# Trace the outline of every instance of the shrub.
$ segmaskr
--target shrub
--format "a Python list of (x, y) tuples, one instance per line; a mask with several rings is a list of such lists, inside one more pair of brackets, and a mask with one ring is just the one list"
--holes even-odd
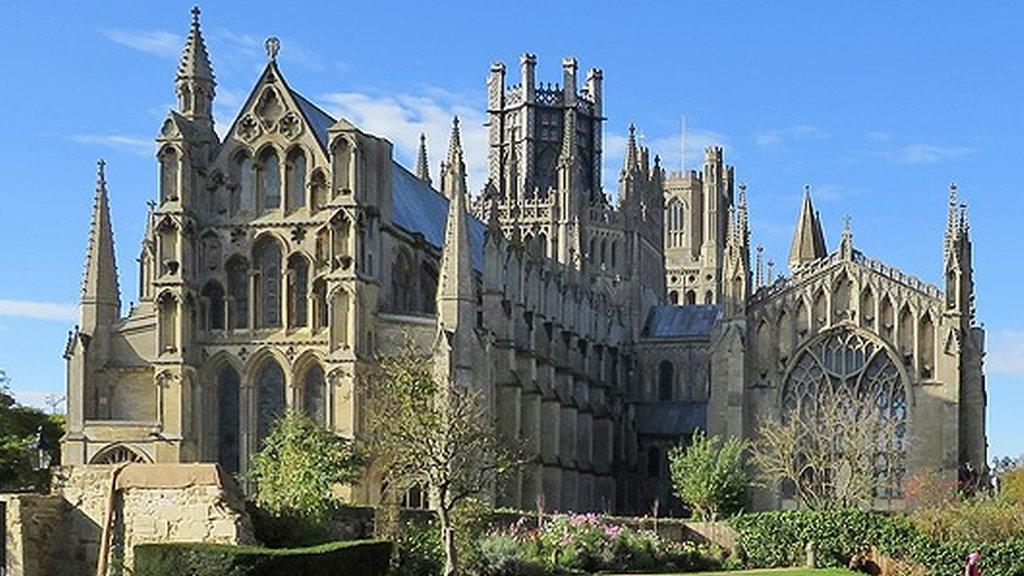
[(357, 479), (361, 464), (350, 441), (340, 437), (298, 412), (290, 411), (275, 422), (273, 429), (251, 462), (250, 475), (256, 486), (256, 502), (259, 507), (276, 516), (297, 516), (316, 522), (325, 520), (332, 506), (338, 503), (334, 490), (340, 485), (351, 483)]
[(746, 442), (736, 439), (728, 439), (723, 442), (720, 438), (707, 436), (699, 430), (693, 436), (689, 444), (679, 444), (669, 452), (669, 469), (675, 495), (692, 508), (696, 516), (702, 520), (716, 520), (720, 514), (730, 515), (739, 511), (742, 507), (745, 488), (749, 481), (749, 475), (744, 466), (743, 458)]
[(922, 565), (931, 576), (946, 576), (960, 572), (966, 555), (974, 548), (981, 549), (984, 572), (994, 574), (1017, 575), (1024, 574), (1024, 539), (1018, 538), (1000, 542), (940, 541), (922, 532), (909, 517), (856, 510), (835, 510), (823, 511), (802, 510), (741, 515), (729, 521), (739, 533), (746, 567), (753, 568), (781, 567), (802, 564), (806, 544), (813, 541), (817, 547), (817, 562), (824, 567), (844, 567), (855, 556), (872, 547), (895, 559)]
[(399, 526), (396, 544), (397, 550), (397, 558), (394, 568), (393, 576), (433, 576), (441, 574), (444, 563), (444, 556), (441, 544), (440, 532), (436, 521), (406, 521)]
[(345, 573), (354, 576), (384, 576), (388, 573), (391, 543), (376, 541), (353, 541), (332, 543), (314, 547), (291, 549), (272, 549), (253, 547), (198, 543), (148, 544), (139, 545), (134, 548), (135, 561), (134, 576), (318, 576), (338, 573), (338, 566), (345, 566)]

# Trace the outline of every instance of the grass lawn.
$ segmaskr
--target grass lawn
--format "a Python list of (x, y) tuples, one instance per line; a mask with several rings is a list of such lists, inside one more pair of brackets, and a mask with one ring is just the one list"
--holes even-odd
[(854, 576), (858, 573), (833, 568), (821, 570), (809, 570), (805, 568), (783, 568), (774, 570), (741, 570), (729, 572), (692, 572), (689, 574), (670, 575), (673, 576), (779, 576)]

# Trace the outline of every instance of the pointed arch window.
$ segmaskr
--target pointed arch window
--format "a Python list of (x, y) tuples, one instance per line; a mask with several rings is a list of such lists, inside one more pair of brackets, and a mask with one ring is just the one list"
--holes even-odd
[(326, 384), (324, 372), (318, 363), (314, 363), (305, 373), (302, 384), (303, 388), (303, 409), (306, 415), (319, 425), (326, 425), (326, 413), (325, 396)]
[(424, 313), (433, 314), (436, 310), (436, 304), (438, 277), (438, 273), (433, 267), (426, 263), (421, 266), (420, 277), (420, 289), (421, 309)]
[(178, 301), (167, 292), (160, 297), (158, 304), (159, 316), (158, 320), (159, 324), (159, 349), (161, 353), (172, 353), (177, 351), (177, 333)]
[(240, 378), (237, 372), (231, 366), (224, 366), (218, 373), (216, 379), (217, 402), (218, 462), (228, 473), (234, 474), (240, 472), (240, 412), (239, 408)]
[(285, 378), (283, 370), (276, 360), (268, 358), (258, 372), (256, 386), (257, 395), (256, 402), (256, 418), (257, 445), (260, 446), (272, 430), (275, 423), (285, 412)]
[(413, 271), (410, 257), (404, 248), (396, 249), (391, 271), (391, 302), (395, 311), (404, 312), (411, 312), (415, 310), (415, 291), (413, 285)]
[(677, 198), (673, 198), (669, 202), (667, 209), (667, 216), (665, 223), (667, 243), (670, 248), (681, 246), (683, 242), (683, 203)]
[(323, 278), (318, 278), (312, 283), (313, 305), (313, 310), (314, 314), (313, 323), (313, 328), (316, 332), (328, 326), (329, 312), (327, 302), (327, 292), (326, 283)]
[(674, 368), (672, 363), (667, 360), (662, 360), (658, 367), (658, 401), (673, 401), (674, 391)]
[(860, 419), (874, 417), (895, 422), (895, 435), (882, 441), (877, 450), (873, 465), (876, 475), (883, 480), (877, 497), (898, 498), (902, 493), (902, 484), (906, 466), (908, 400), (906, 390), (896, 359), (884, 348), (873, 340), (848, 328), (826, 333), (810, 344), (799, 354), (782, 387), (782, 406), (784, 419), (798, 414), (803, 421), (816, 418), (824, 403), (831, 399), (846, 397), (869, 401), (855, 403), (859, 410), (878, 411), (873, 414), (852, 414), (851, 418)]
[(306, 174), (307, 166), (306, 157), (303, 151), (298, 148), (294, 148), (289, 154), (286, 161), (286, 208), (289, 213), (306, 205)]
[(233, 216), (243, 212), (251, 212), (254, 205), (255, 193), (254, 179), (255, 175), (252, 159), (247, 152), (243, 151), (236, 155), (231, 165), (233, 183), (229, 205), (229, 213)]
[(179, 195), (178, 191), (179, 171), (179, 156), (176, 150), (172, 146), (167, 146), (160, 154), (160, 196), (162, 202), (174, 201), (178, 199)]
[(254, 261), (257, 267), (258, 277), (256, 299), (256, 309), (259, 328), (281, 328), (281, 274), (282, 252), (277, 240), (266, 238), (257, 244), (254, 254)]
[(205, 315), (203, 327), (208, 330), (221, 330), (225, 328), (225, 310), (224, 301), (225, 297), (223, 289), (219, 283), (215, 281), (209, 281), (203, 289), (202, 293), (204, 304)]
[(281, 179), (279, 159), (275, 151), (267, 150), (262, 154), (259, 165), (258, 190), (259, 205), (261, 212), (268, 212), (281, 208)]
[(290, 257), (288, 267), (289, 295), (289, 326), (293, 328), (306, 327), (308, 323), (309, 270), (309, 260), (300, 254), (295, 254)]
[(232, 329), (246, 329), (249, 324), (249, 290), (250, 276), (248, 263), (242, 258), (236, 257), (229, 261), (226, 267), (230, 310), (229, 322)]

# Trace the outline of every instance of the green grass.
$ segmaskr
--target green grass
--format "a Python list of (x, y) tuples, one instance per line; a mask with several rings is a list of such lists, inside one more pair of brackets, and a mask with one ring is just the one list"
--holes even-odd
[(858, 573), (833, 568), (818, 570), (809, 570), (805, 568), (783, 568), (775, 570), (740, 570), (729, 572), (694, 572), (689, 574), (667, 575), (662, 576), (854, 576)]

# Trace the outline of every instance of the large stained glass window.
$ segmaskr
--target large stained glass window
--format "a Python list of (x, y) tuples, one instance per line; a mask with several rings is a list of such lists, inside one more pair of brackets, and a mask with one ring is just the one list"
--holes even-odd
[(874, 469), (879, 479), (876, 496), (880, 498), (901, 498), (905, 465), (908, 405), (907, 392), (898, 367), (891, 354), (877, 342), (866, 336), (849, 329), (826, 333), (802, 351), (785, 381), (782, 392), (783, 419), (798, 413), (803, 423), (818, 418), (825, 402), (846, 398), (848, 418), (862, 419), (869, 418), (892, 423), (894, 434), (876, 440)]

